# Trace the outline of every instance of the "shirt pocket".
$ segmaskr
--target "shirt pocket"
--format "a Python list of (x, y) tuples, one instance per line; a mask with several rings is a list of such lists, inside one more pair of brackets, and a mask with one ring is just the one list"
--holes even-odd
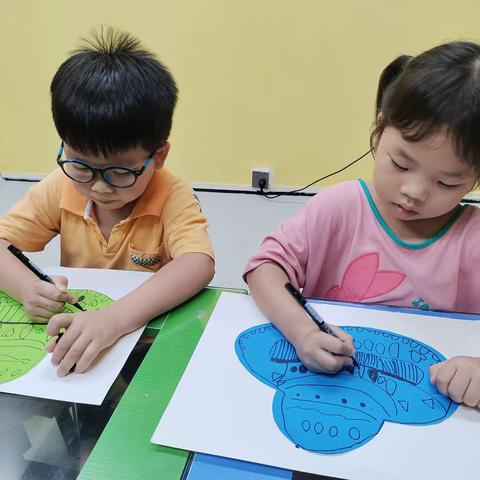
[(128, 252), (130, 261), (133, 267), (134, 266), (136, 270), (147, 271), (157, 271), (168, 262), (164, 246), (162, 243), (155, 252), (148, 252), (137, 250), (131, 242), (128, 247)]

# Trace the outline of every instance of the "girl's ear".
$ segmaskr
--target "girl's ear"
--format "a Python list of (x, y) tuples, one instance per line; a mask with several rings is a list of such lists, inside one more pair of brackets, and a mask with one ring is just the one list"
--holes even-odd
[[(376, 133), (372, 139), (372, 143), (371, 145), (374, 152), (377, 150), (378, 144), (380, 140), (381, 134), (382, 133)], [(376, 119), (376, 123), (375, 130), (379, 131), (378, 127), (382, 125), (384, 121), (384, 117), (381, 111), (377, 115)], [(381, 132), (384, 129), (380, 129)]]
[(161, 169), (163, 167), (169, 152), (170, 146), (169, 142), (165, 142), (160, 148), (156, 150), (153, 156), (153, 160), (155, 164), (155, 168), (157, 169)]

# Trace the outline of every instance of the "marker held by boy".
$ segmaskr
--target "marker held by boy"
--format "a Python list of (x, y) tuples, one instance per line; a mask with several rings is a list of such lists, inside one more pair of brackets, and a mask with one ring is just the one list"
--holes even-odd
[[(55, 342), (57, 345), (60, 339), (61, 339), (64, 333), (63, 331), (61, 332), (59, 332), (55, 341)], [(70, 369), (68, 373), (73, 373), (76, 367), (76, 362)]]
[[(13, 245), (10, 245), (6, 248), (20, 261), (41, 280), (51, 283), (52, 285), (56, 285), (51, 277), (50, 277), (37, 266), (26, 257), (18, 248)], [(78, 302), (71, 304), (81, 311), (86, 311)]]
[[(324, 320), (316, 311), (307, 301), (302, 295), (290, 282), (285, 284), (285, 287), (292, 296), (302, 307), (309, 317), (318, 327), (322, 331), (338, 339), (343, 342), (338, 336)], [(359, 367), (358, 363), (353, 356), (349, 358), (352, 358), (353, 366), (358, 368)]]

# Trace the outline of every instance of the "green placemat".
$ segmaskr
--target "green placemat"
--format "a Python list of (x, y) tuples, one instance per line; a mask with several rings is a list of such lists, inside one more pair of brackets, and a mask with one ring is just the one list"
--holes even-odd
[(152, 444), (150, 440), (165, 409), (187, 365), (221, 293), (220, 290), (206, 289), (185, 304), (158, 318), (149, 324), (150, 329), (160, 331), (155, 340), (81, 472), (78, 478), (82, 480), (93, 479), (109, 480), (130, 479), (179, 479), (187, 461), (188, 452)]

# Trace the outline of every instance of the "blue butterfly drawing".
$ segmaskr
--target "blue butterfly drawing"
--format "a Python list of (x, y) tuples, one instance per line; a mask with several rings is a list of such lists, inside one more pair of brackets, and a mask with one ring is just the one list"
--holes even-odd
[(263, 383), (276, 389), (272, 408), (275, 422), (282, 433), (298, 446), (307, 450), (328, 454), (345, 452), (357, 448), (370, 441), (380, 430), (385, 421), (404, 424), (423, 425), (438, 423), (450, 416), (459, 406), (442, 394), (430, 382), (428, 370), (429, 366), (446, 358), (439, 352), (417, 340), (388, 331), (362, 327), (346, 326), (341, 327), (353, 337), (356, 350), (355, 358), (360, 366), (352, 372), (344, 370), (335, 375), (318, 374), (307, 369), (298, 358), (294, 348), (271, 323), (266, 323), (243, 331), (236, 340), (235, 351), (241, 363), (255, 377)]

